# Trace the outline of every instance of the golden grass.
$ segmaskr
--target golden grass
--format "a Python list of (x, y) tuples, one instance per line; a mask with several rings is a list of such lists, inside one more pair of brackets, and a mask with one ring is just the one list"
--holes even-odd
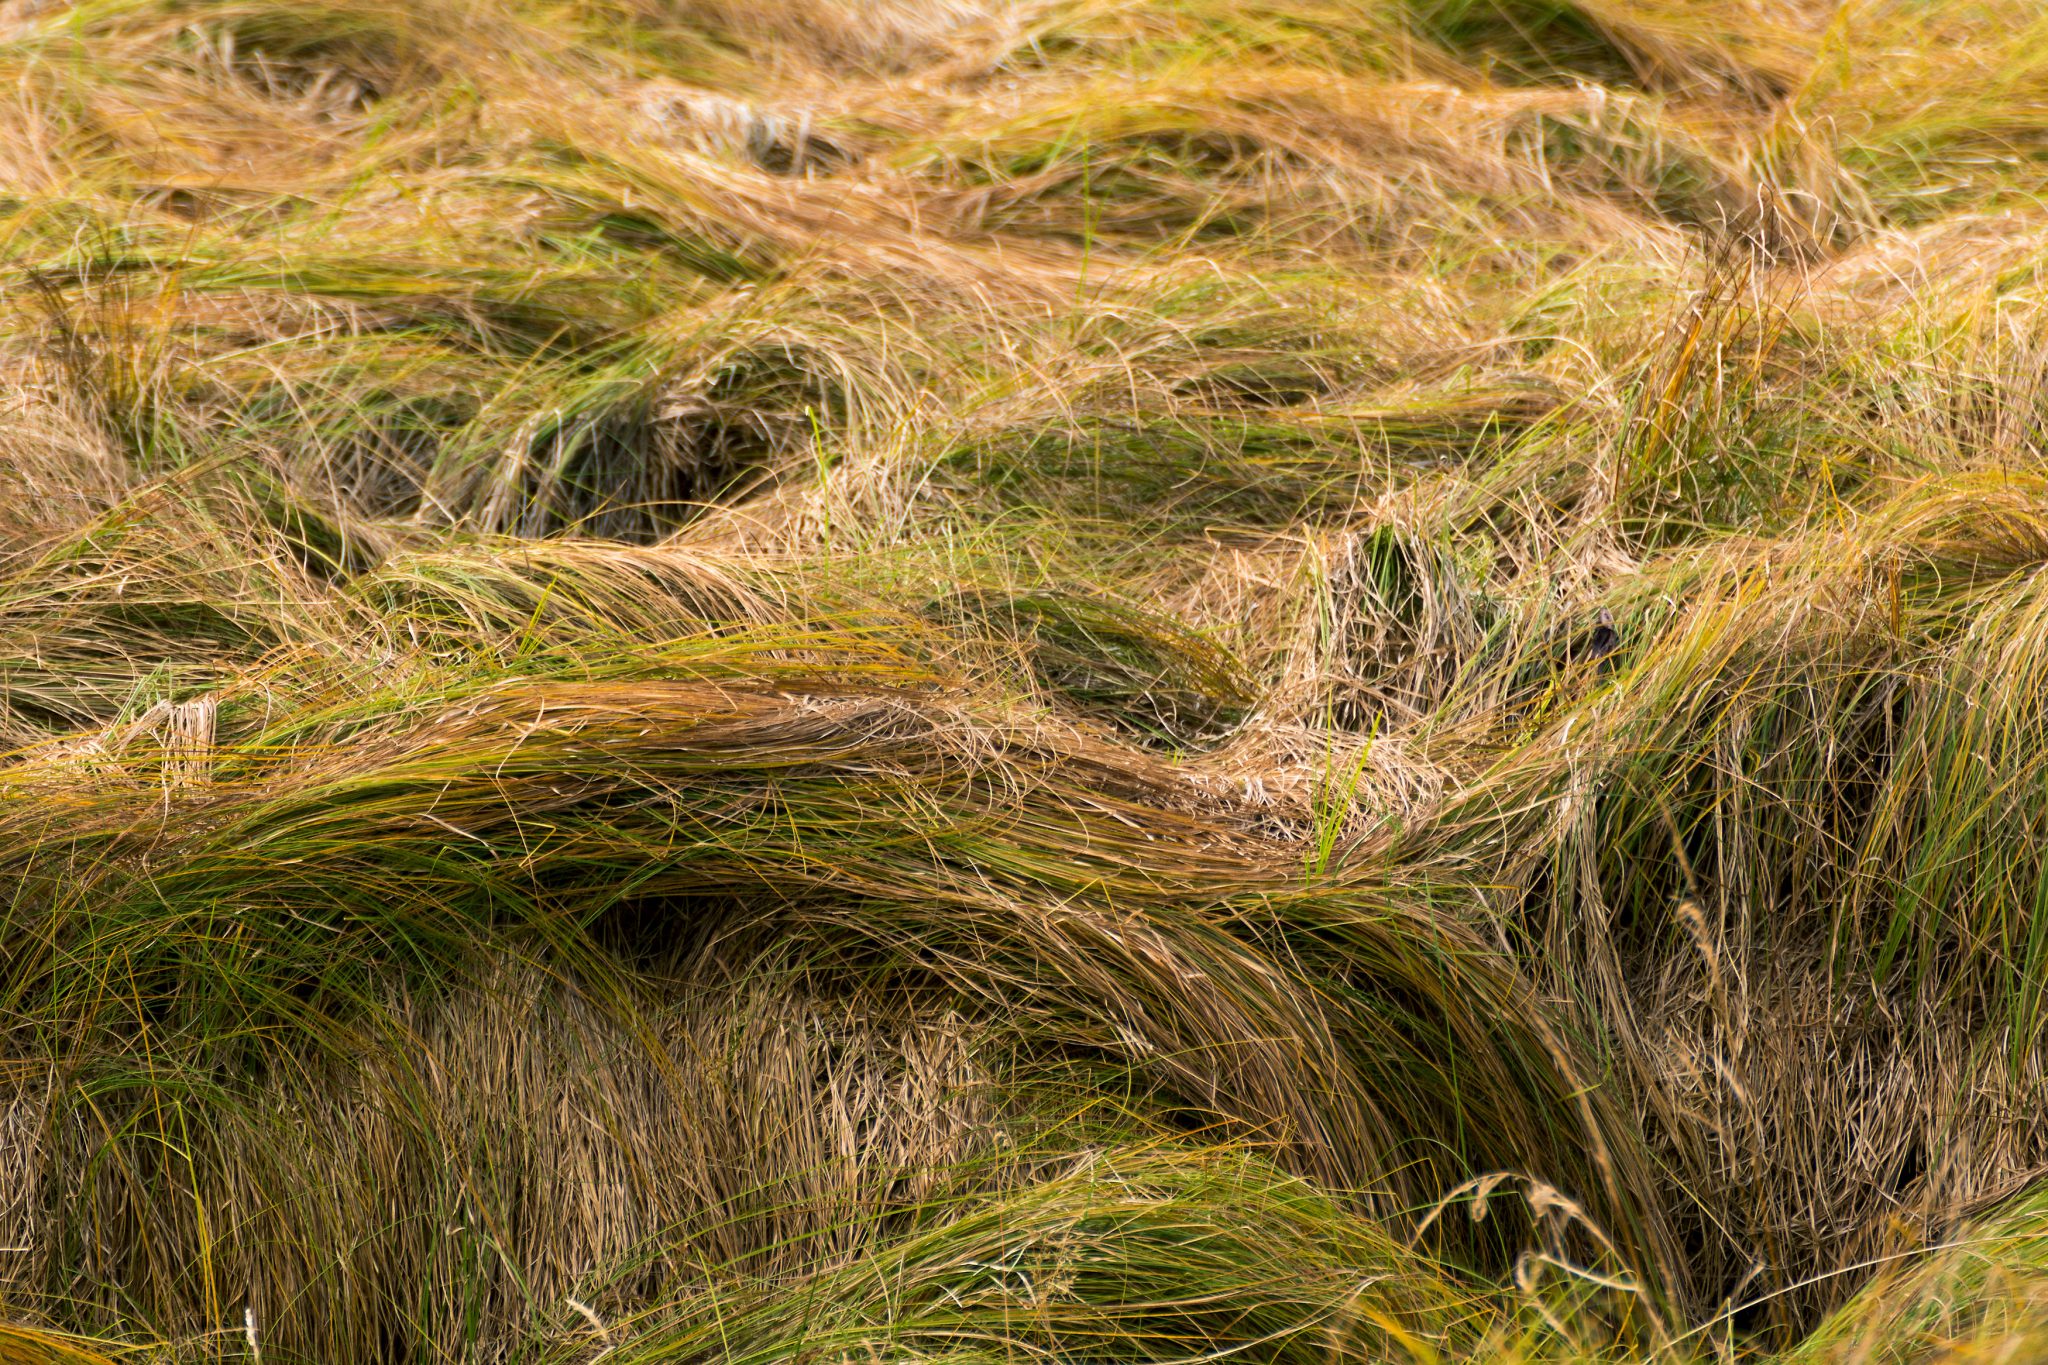
[(0, 0), (0, 1323), (0, 1360), (1831, 1361), (2025, 1360), (2048, 1348), (2041, 1200), (2048, 986), (2048, 511), (2041, 286), (2048, 47), (2036, 7), (2011, 0), (846, 0)]

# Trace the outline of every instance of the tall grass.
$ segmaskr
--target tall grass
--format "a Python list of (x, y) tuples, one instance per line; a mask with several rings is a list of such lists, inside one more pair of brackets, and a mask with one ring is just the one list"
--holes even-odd
[(564, 0), (0, 2), (0, 1360), (1505, 1361), (2029, 1359), (2045, 1347), (2043, 1034), (2048, 1032), (2048, 495), (2040, 16), (2024, 4), (1437, 0)]

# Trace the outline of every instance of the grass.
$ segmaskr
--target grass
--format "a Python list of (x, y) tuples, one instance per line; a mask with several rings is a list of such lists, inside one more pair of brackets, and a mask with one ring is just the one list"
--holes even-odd
[(429, 0), (0, 2), (0, 1360), (1664, 1362), (2020, 1361), (2048, 1351), (2042, 1047), (2048, 1032), (2048, 500), (2041, 303), (2048, 89), (2038, 13), (2023, 3), (1425, 0)]

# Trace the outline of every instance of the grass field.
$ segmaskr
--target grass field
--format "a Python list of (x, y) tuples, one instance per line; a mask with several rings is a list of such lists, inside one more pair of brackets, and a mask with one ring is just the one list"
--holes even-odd
[(951, 1362), (2018, 1363), (2048, 1354), (2048, 11), (2024, 0), (0, 0), (0, 1361)]

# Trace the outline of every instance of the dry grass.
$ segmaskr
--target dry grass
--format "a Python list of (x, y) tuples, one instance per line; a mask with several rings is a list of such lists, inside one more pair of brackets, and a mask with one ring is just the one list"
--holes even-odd
[(2032, 5), (1768, 0), (559, 0), (0, 0), (0, 1324), (0, 1360), (1373, 1361), (2023, 1361), (2048, 1348), (2042, 1197), (2048, 1006), (2048, 385), (2042, 303), (2048, 45)]

